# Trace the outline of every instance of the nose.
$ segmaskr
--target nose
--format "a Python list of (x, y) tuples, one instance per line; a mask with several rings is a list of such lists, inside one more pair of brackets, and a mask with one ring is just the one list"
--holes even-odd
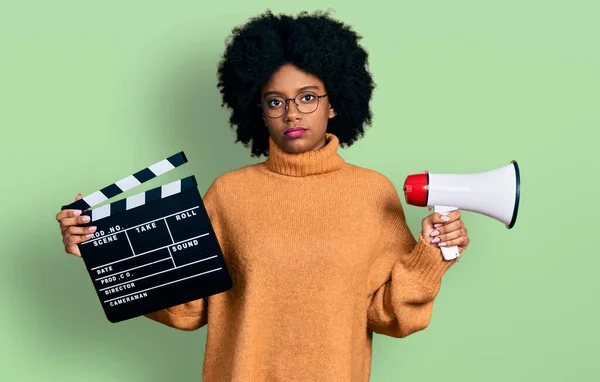
[(295, 120), (297, 120), (301, 118), (301, 114), (293, 99), (287, 99), (286, 102), (287, 110), (285, 116), (286, 120), (290, 121)]

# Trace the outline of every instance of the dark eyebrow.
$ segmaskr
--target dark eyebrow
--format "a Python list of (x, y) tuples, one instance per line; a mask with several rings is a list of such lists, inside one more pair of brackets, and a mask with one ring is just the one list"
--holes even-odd
[[(308, 85), (310, 86), (305, 86), (299, 89), (298, 88), (298, 92), (307, 91), (305, 90), (310, 90), (314, 89), (315, 90), (319, 90), (319, 87), (315, 85)], [(263, 94), (263, 97), (265, 97), (268, 95), (281, 95), (281, 93), (274, 91), (270, 91)]]

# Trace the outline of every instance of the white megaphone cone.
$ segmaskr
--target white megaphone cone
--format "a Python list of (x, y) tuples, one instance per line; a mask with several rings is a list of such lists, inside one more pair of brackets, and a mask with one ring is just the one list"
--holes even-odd
[[(520, 193), (520, 174), (517, 162), (513, 160), (509, 165), (490, 171), (471, 174), (436, 174), (428, 172), (408, 176), (405, 181), (404, 190), (406, 201), (409, 205), (434, 207), (434, 211), (444, 215), (455, 209), (471, 211), (491, 217), (504, 223), (509, 230), (515, 225), (518, 212)], [(459, 255), (457, 246), (451, 247), (441, 247), (444, 258), (449, 260), (456, 259)]]

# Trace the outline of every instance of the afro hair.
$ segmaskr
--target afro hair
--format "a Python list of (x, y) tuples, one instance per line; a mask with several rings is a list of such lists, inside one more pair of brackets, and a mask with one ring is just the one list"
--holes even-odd
[(251, 144), (251, 156), (268, 156), (268, 143), (269, 133), (262, 119), (262, 110), (257, 106), (260, 102), (260, 90), (274, 72), (284, 64), (291, 64), (321, 79), (327, 90), (331, 104), (337, 112), (337, 116), (328, 122), (327, 132), (337, 136), (342, 147), (351, 145), (364, 134), (364, 126), (372, 124), (372, 114), (369, 104), (375, 84), (368, 70), (368, 54), (358, 43), (361, 37), (348, 26), (331, 18), (327, 12), (316, 12), (310, 15), (305, 11), (295, 17), (287, 15), (274, 16), (269, 9), (264, 14), (254, 17), (247, 23), (232, 30), (232, 34), (226, 41), (226, 49), (218, 67), (218, 87), (222, 96), (222, 107), (226, 106), (232, 111), (229, 121), (232, 128), (236, 128), (237, 138), (235, 142), (242, 142), (246, 148)]

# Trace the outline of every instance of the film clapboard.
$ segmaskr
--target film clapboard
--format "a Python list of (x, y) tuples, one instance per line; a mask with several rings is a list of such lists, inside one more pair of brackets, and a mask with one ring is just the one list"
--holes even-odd
[(232, 281), (217, 239), (197, 187), (197, 182), (193, 175), (99, 207), (91, 209), (117, 195), (187, 163), (187, 158), (182, 151), (67, 205), (61, 209), (78, 209), (91, 218), (90, 222), (79, 226), (85, 227), (92, 225), (98, 227), (93, 237), (78, 245), (84, 262), (107, 319), (113, 324), (159, 310), (227, 291), (232, 288)]

